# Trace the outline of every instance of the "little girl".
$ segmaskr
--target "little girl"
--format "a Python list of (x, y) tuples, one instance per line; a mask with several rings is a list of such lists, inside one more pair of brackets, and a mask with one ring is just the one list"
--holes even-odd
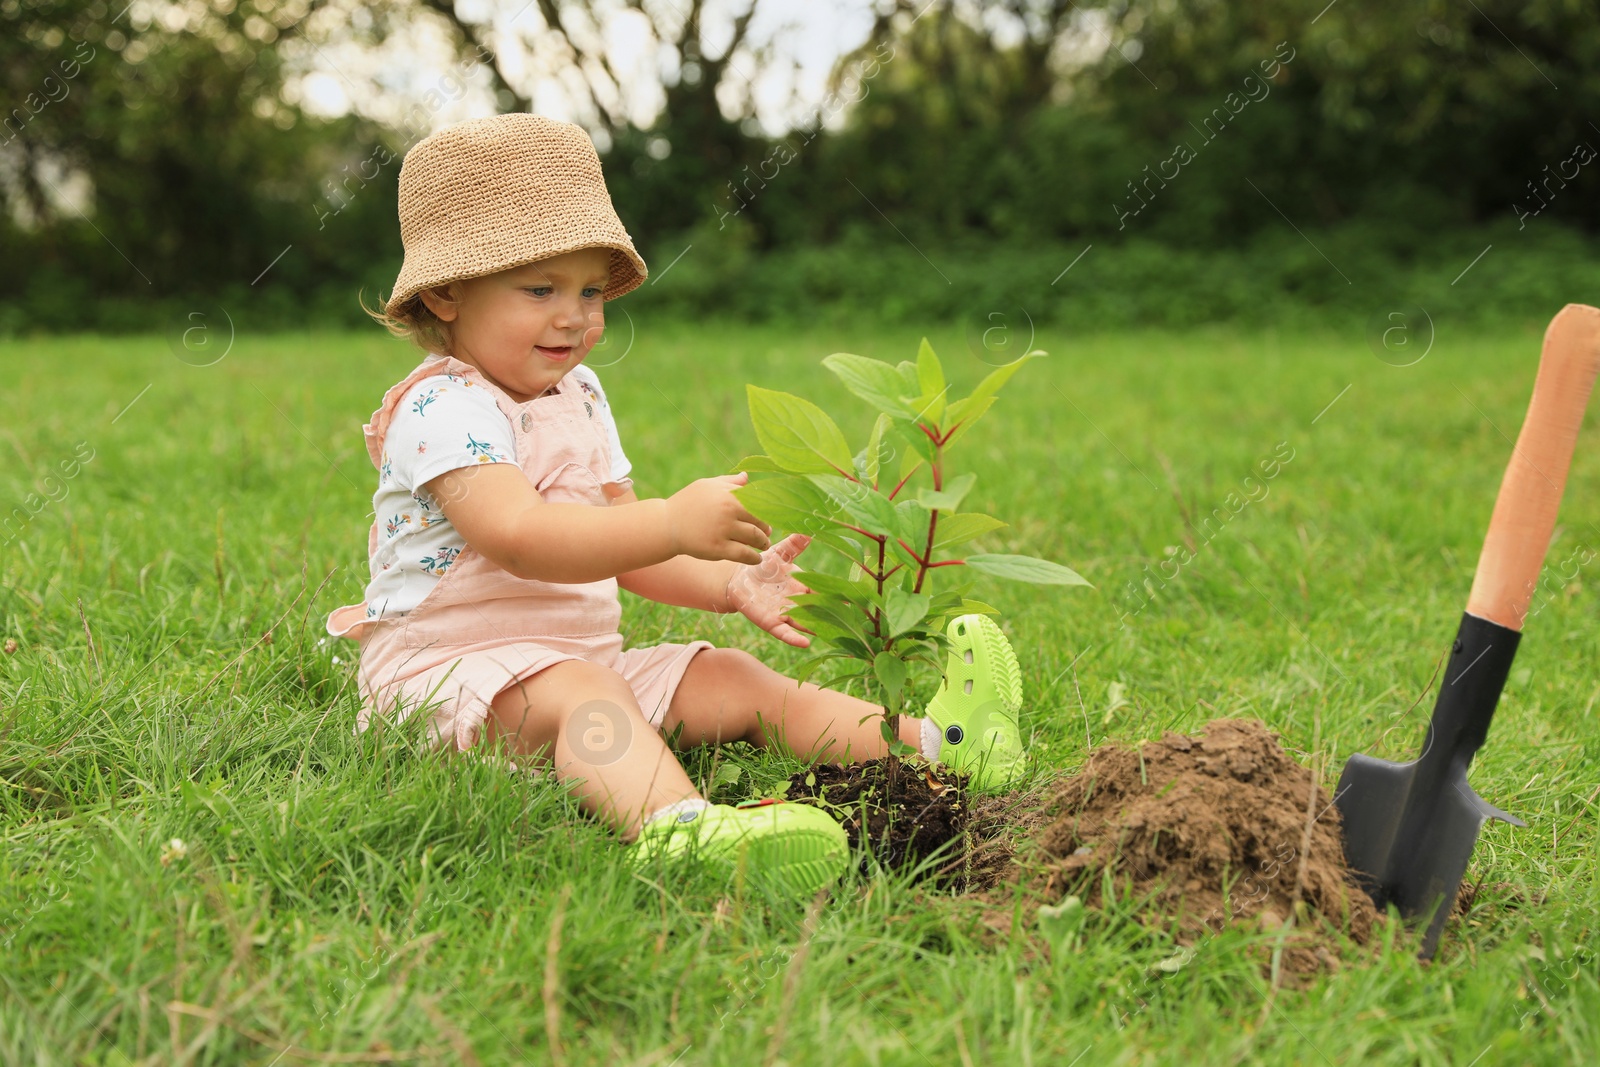
[[(603, 305), (642, 284), (647, 268), (614, 211), (593, 143), (580, 127), (523, 112), (460, 123), (427, 136), (406, 153), (398, 183), (404, 264), (379, 320), (426, 352), (427, 358), (389, 390), (363, 432), (379, 477), (368, 543), (371, 578), (362, 603), (334, 610), (327, 630), (360, 641), (361, 729), (385, 712), (397, 721), (426, 706), (432, 740), (464, 750), (482, 741), (504, 745), (524, 762), (549, 767), (588, 811), (614, 827), (637, 861), (691, 853), (730, 872), (738, 864), (790, 891), (809, 893), (838, 877), (848, 860), (844, 830), (817, 806), (771, 800), (712, 806), (696, 791), (664, 737), (682, 726), (681, 746), (741, 740), (763, 748), (775, 740), (803, 759), (866, 760), (886, 753), (875, 704), (785, 677), (746, 652), (700, 640), (623, 649), (618, 588), (662, 603), (744, 616), (782, 641), (808, 646), (785, 612), (805, 587), (790, 575), (809, 538), (795, 533), (772, 545), (770, 528), (744, 508), (735, 494), (747, 473), (701, 478), (665, 499), (639, 500), (600, 378), (582, 362), (603, 334)], [(1012, 779), (1024, 760), (1016, 720), (1021, 694), (1015, 656), (990, 618), (969, 614), (950, 623), (951, 665), (926, 719), (901, 717), (900, 737), (990, 788)]]

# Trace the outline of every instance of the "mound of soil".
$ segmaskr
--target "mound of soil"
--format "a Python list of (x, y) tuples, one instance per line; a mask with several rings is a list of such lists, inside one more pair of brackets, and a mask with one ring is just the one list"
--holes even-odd
[(894, 870), (920, 862), (947, 844), (939, 863), (924, 869), (918, 879), (975, 898), (991, 909), (985, 923), (998, 934), (1010, 931), (1019, 888), (1025, 925), (1032, 927), (1037, 908), (1074, 894), (1089, 906), (1099, 906), (1108, 871), (1116, 893), (1175, 921), (1179, 941), (1188, 946), (1229, 925), (1243, 923), (1284, 936), (1271, 938), (1283, 972), (1301, 975), (1337, 966), (1339, 933), (1365, 945), (1381, 917), (1345, 867), (1338, 809), (1310, 771), (1286, 754), (1276, 735), (1258, 720), (1217, 719), (1195, 737), (1170, 733), (1132, 748), (1106, 744), (1094, 749), (1080, 772), (999, 797), (967, 793), (965, 777), (917, 758), (903, 760), (893, 792), (888, 789), (886, 759), (842, 766), (827, 763), (790, 777), (788, 797), (824, 806), (845, 826), (852, 847), (871, 854)]
[(1295, 927), (1283, 953), (1282, 966), (1292, 972), (1315, 971), (1334, 964), (1331, 934), (1338, 929), (1360, 944), (1368, 942), (1380, 917), (1367, 895), (1356, 886), (1345, 867), (1338, 809), (1306, 768), (1288, 756), (1273, 733), (1258, 720), (1218, 719), (1196, 737), (1171, 733), (1132, 748), (1105, 744), (1093, 750), (1081, 772), (1064, 781), (1050, 803), (1054, 820), (1039, 834), (1022, 878), (1045, 903), (1076, 893), (1087, 904), (1099, 905), (1106, 871), (1119, 892), (1148, 902), (1175, 921), (1186, 945), (1231, 923), (1249, 922), (1276, 931), (1293, 918)]

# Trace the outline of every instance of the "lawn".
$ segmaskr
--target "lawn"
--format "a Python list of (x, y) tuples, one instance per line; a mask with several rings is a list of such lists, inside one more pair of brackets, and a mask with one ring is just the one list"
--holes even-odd
[[(1238, 930), (1210, 940), (1180, 968), (1164, 915), (1130, 906), (1094, 915), (1076, 951), (1020, 925), (988, 947), (974, 901), (929, 893), (894, 871), (850, 877), (820, 911), (630, 877), (614, 838), (556, 789), (474, 760), (428, 754), (412, 729), (354, 737), (353, 643), (323, 638), (324, 613), (361, 595), (373, 472), (359, 426), (416, 358), (382, 333), (255, 336), (244, 330), (212, 366), (180, 362), (160, 336), (0, 341), (6, 375), (0, 750), (0, 1058), (8, 1063), (536, 1062), (693, 1064), (1530, 1063), (1593, 1061), (1600, 1047), (1595, 826), (1600, 576), (1560, 564), (1600, 542), (1600, 453), (1592, 416), (1576, 457), (1548, 573), (1487, 745), (1471, 770), (1477, 791), (1530, 824), (1486, 829), (1467, 875), (1483, 891), (1429, 966), (1397, 935), (1302, 989), (1270, 989), (1251, 955), (1264, 934)], [(978, 546), (1057, 559), (1084, 573), (1095, 590), (981, 583), (1021, 657), (1028, 698), (1023, 723), (1046, 774), (1081, 764), (1087, 743), (1130, 742), (1232, 715), (1263, 718), (1329, 787), (1352, 752), (1408, 759), (1422, 741), (1434, 673), (1454, 634), (1538, 359), (1540, 334), (1441, 325), (1427, 358), (1403, 368), (1376, 359), (1361, 331), (1287, 334), (1215, 330), (1037, 336), (1050, 358), (1027, 365), (952, 458), (980, 477), (969, 502), (1012, 522)], [(894, 360), (915, 358), (915, 331), (798, 331), (614, 320), (613, 355), (598, 360), (643, 497), (663, 495), (759, 451), (745, 408), (745, 382), (798, 393), (838, 414), (858, 447), (871, 417), (819, 364), (838, 349)], [(752, 650), (782, 671), (805, 657), (748, 624), (624, 598), (629, 644), (703, 637)], [(730, 745), (684, 759), (717, 801), (763, 795), (800, 765), (777, 753)], [(929, 331), (958, 390), (988, 369), (954, 328)], [(1169, 580), (1156, 564), (1185, 543), (1196, 558)], [(1276, 477), (1244, 484), (1275, 458)]]

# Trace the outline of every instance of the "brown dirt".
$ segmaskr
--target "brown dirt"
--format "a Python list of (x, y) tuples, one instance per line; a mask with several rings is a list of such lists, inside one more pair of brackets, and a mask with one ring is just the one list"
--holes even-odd
[(920, 878), (939, 889), (961, 893), (984, 909), (983, 925), (995, 937), (1007, 936), (1015, 920), (1032, 930), (1037, 908), (1076, 893), (1090, 907), (1102, 906), (1104, 875), (1109, 871), (1118, 896), (1144, 902), (1141, 910), (1172, 918), (1179, 943), (1190, 946), (1231, 924), (1283, 935), (1263, 939), (1260, 953), (1264, 967), (1279, 948), (1279, 967), (1292, 979), (1337, 966), (1344, 937), (1366, 945), (1382, 917), (1350, 878), (1344, 862), (1338, 810), (1327, 793), (1259, 720), (1217, 719), (1195, 737), (1171, 733), (1131, 748), (1107, 744), (1094, 749), (1081, 769), (1016, 793), (994, 796), (967, 793), (964, 777), (916, 758), (903, 761), (894, 796), (886, 791), (886, 761), (819, 766), (790, 778), (789, 798), (820, 803), (842, 820), (854, 849), (866, 839), (881, 863), (891, 869), (918, 862), (954, 838), (965, 838)]
[(1311, 772), (1285, 754), (1275, 734), (1257, 720), (1218, 719), (1194, 737), (1170, 733), (1132, 748), (1104, 744), (1092, 751), (1081, 772), (1064, 780), (1047, 804), (1051, 819), (1006, 885), (988, 891), (994, 927), (1010, 928), (1013, 896), (1020, 884), (1029, 899), (1028, 922), (1037, 906), (1077, 893), (1091, 907), (1102, 904), (1104, 872), (1110, 871), (1117, 894), (1131, 896), (1176, 920), (1178, 941), (1189, 946), (1230, 924), (1250, 924), (1265, 931), (1280, 931), (1294, 917), (1282, 943), (1281, 968), (1294, 975), (1336, 967), (1341, 932), (1360, 945), (1368, 942), (1381, 916), (1346, 872), (1338, 811), (1326, 791), (1314, 783)]
[[(967, 792), (967, 776), (914, 757), (903, 760), (892, 798), (887, 787), (887, 759), (847, 765), (824, 764), (790, 776), (787, 798), (816, 803), (832, 812), (845, 827), (852, 849), (861, 848), (863, 822), (879, 863), (891, 869), (920, 863), (952, 839), (965, 836), (965, 842), (946, 850), (938, 863), (922, 868), (916, 879), (941, 889), (970, 894), (996, 886), (1011, 872), (1018, 849), (1049, 821), (1044, 805), (1055, 784), (1049, 780), (1024, 791), (994, 795)], [(863, 855), (861, 866), (864, 873), (871, 864)]]
[[(964, 777), (929, 765), (925, 759), (903, 759), (891, 793), (886, 758), (848, 765), (822, 764), (790, 776), (787, 799), (809, 801), (830, 811), (845, 828), (852, 850), (861, 849), (861, 868), (865, 874), (870, 868), (869, 852), (884, 866), (893, 869), (921, 862), (952, 840), (961, 839), (967, 833), (970, 815)], [(966, 883), (959, 861), (965, 848), (959, 843), (946, 851), (936, 869), (925, 869), (919, 877), (947, 888), (961, 889)]]

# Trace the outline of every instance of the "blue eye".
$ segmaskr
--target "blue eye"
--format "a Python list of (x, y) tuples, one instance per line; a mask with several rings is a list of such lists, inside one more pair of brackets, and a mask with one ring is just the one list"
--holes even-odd
[[(538, 286), (536, 287), (524, 287), (524, 291), (536, 296), (546, 296), (552, 291), (553, 286)], [(599, 286), (591, 286), (585, 288), (583, 292), (586, 299), (597, 299), (603, 295), (604, 288)]]

